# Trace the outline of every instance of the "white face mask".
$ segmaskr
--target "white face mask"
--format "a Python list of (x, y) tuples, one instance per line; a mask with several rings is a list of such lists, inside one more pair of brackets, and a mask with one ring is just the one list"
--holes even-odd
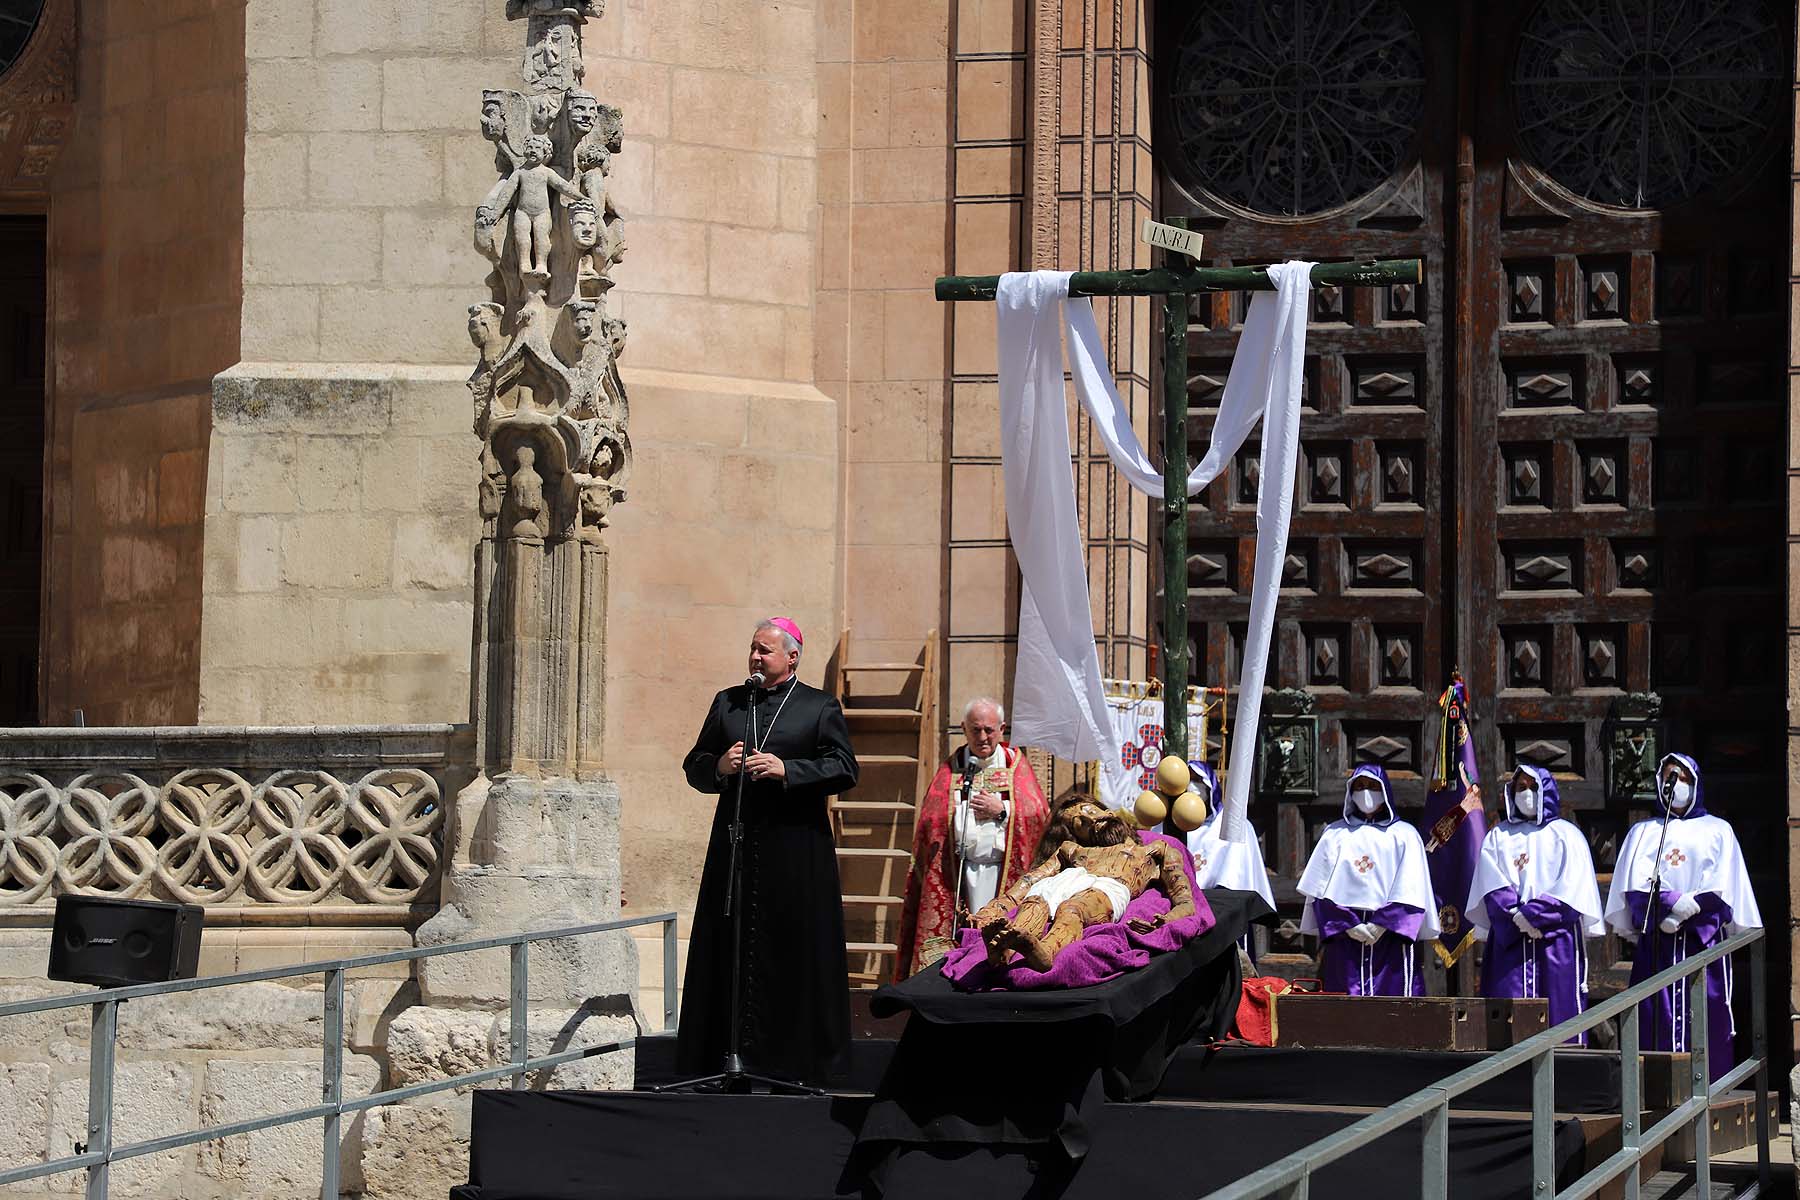
[(1670, 800), (1670, 806), (1671, 810), (1678, 813), (1686, 811), (1691, 805), (1693, 793), (1692, 786), (1684, 780), (1677, 779), (1673, 784)]
[(1520, 788), (1514, 792), (1513, 800), (1515, 810), (1521, 818), (1530, 820), (1536, 818), (1538, 814), (1538, 796), (1536, 790), (1532, 788)]
[(1358, 788), (1352, 791), (1352, 800), (1356, 808), (1365, 816), (1373, 815), (1382, 805), (1383, 799), (1378, 788)]

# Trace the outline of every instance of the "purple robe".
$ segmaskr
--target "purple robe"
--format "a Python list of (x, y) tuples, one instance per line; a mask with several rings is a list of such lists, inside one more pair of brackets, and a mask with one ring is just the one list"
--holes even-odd
[[(1602, 911), (1589, 847), (1571, 822), (1561, 818), (1559, 789), (1549, 770), (1521, 763), (1502, 788), (1503, 818), (1485, 837), (1466, 906), (1470, 925), (1484, 942), (1481, 982), (1484, 997), (1546, 998), (1551, 1026), (1585, 1012), (1587, 992), (1585, 938), (1603, 933)], [(1538, 801), (1530, 817), (1520, 811), (1515, 786), (1521, 774), (1528, 776)], [(1544, 936), (1533, 939), (1514, 924), (1517, 912)], [(1570, 1044), (1587, 1045), (1585, 1032), (1570, 1039)]]
[[(1649, 933), (1639, 937), (1630, 980), (1634, 985), (1724, 939), (1732, 916), (1730, 906), (1713, 893), (1696, 893), (1693, 897), (1700, 907), (1699, 913), (1685, 922), (1675, 934), (1663, 933), (1658, 924), (1681, 893), (1663, 890), (1649, 922)], [(1731, 1009), (1733, 970), (1729, 955), (1705, 967), (1707, 994), (1707, 1040), (1709, 1075), (1714, 1082), (1736, 1065), (1734, 1018)], [(1642, 1049), (1684, 1051), (1691, 1048), (1691, 1014), (1685, 1001), (1685, 982), (1664, 989), (1639, 1004), (1640, 1044)], [(1649, 893), (1629, 890), (1625, 895), (1636, 927), (1643, 929)]]
[[(1423, 920), (1422, 909), (1394, 902), (1376, 909), (1349, 909), (1323, 898), (1312, 901), (1322, 943), (1321, 976), (1324, 992), (1368, 996), (1424, 996), (1424, 980), (1416, 959), (1416, 943)], [(1368, 921), (1390, 931), (1370, 945), (1349, 936), (1349, 928)]]
[[(1485, 997), (1542, 998), (1548, 1000), (1548, 1021), (1552, 1027), (1585, 1011), (1586, 973), (1584, 916), (1568, 904), (1549, 895), (1521, 904), (1514, 889), (1504, 888), (1488, 893), (1484, 900), (1490, 925), (1482, 962), (1481, 987)], [(1511, 916), (1516, 909), (1544, 935), (1534, 940), (1518, 929)], [(1587, 1046), (1586, 1032), (1571, 1038), (1566, 1044)]]
[[(1630, 828), (1617, 856), (1606, 912), (1608, 924), (1636, 943), (1631, 982), (1638, 983), (1743, 930), (1763, 926), (1737, 837), (1729, 822), (1707, 811), (1699, 766), (1689, 755), (1669, 754), (1658, 765), (1658, 778), (1670, 762), (1680, 763), (1694, 782), (1687, 807), (1672, 812), (1659, 788), (1653, 817)], [(1726, 958), (1706, 967), (1708, 1063), (1714, 1081), (1737, 1065), (1732, 1011), (1733, 966)], [(1665, 989), (1639, 1006), (1640, 1045), (1643, 1049), (1685, 1051), (1692, 1047), (1692, 1015), (1678, 991), (1685, 983)], [(1699, 909), (1670, 935), (1659, 928), (1685, 894)]]
[[(1341, 819), (1324, 829), (1297, 886), (1307, 901), (1300, 928), (1321, 938), (1321, 977), (1325, 991), (1352, 995), (1391, 996), (1425, 995), (1424, 981), (1417, 961), (1417, 941), (1436, 937), (1440, 931), (1423, 842), (1415, 828), (1398, 818), (1386, 772), (1375, 763), (1356, 766), (1346, 783)], [(1364, 777), (1378, 785), (1382, 806), (1365, 815), (1353, 804), (1353, 788)], [(1350, 936), (1350, 928), (1369, 922), (1387, 931), (1370, 945)]]

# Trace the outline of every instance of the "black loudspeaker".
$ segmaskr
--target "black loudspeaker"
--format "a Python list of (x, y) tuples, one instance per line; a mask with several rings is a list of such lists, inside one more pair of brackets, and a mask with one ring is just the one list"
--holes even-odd
[(191, 978), (197, 973), (204, 910), (198, 905), (63, 895), (57, 898), (47, 976), (51, 979), (110, 987)]

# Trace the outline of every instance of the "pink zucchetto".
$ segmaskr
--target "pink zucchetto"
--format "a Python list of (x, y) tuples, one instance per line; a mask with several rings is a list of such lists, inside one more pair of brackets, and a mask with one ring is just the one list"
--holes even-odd
[(789, 618), (780, 616), (769, 617), (767, 623), (782, 631), (792, 638), (800, 646), (804, 646), (804, 639), (797, 624)]

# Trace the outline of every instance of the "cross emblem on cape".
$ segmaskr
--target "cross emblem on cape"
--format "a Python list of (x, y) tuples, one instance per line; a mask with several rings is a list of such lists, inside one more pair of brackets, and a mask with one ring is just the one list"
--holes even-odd
[(1530, 855), (1528, 851), (1521, 851), (1513, 858), (1513, 865), (1516, 870), (1521, 870), (1530, 862)]
[(1678, 866), (1685, 862), (1687, 857), (1683, 851), (1677, 847), (1672, 847), (1665, 853), (1665, 861), (1671, 866)]
[(1365, 854), (1360, 856), (1351, 863), (1359, 873), (1365, 874), (1374, 867), (1374, 863), (1371, 857)]

